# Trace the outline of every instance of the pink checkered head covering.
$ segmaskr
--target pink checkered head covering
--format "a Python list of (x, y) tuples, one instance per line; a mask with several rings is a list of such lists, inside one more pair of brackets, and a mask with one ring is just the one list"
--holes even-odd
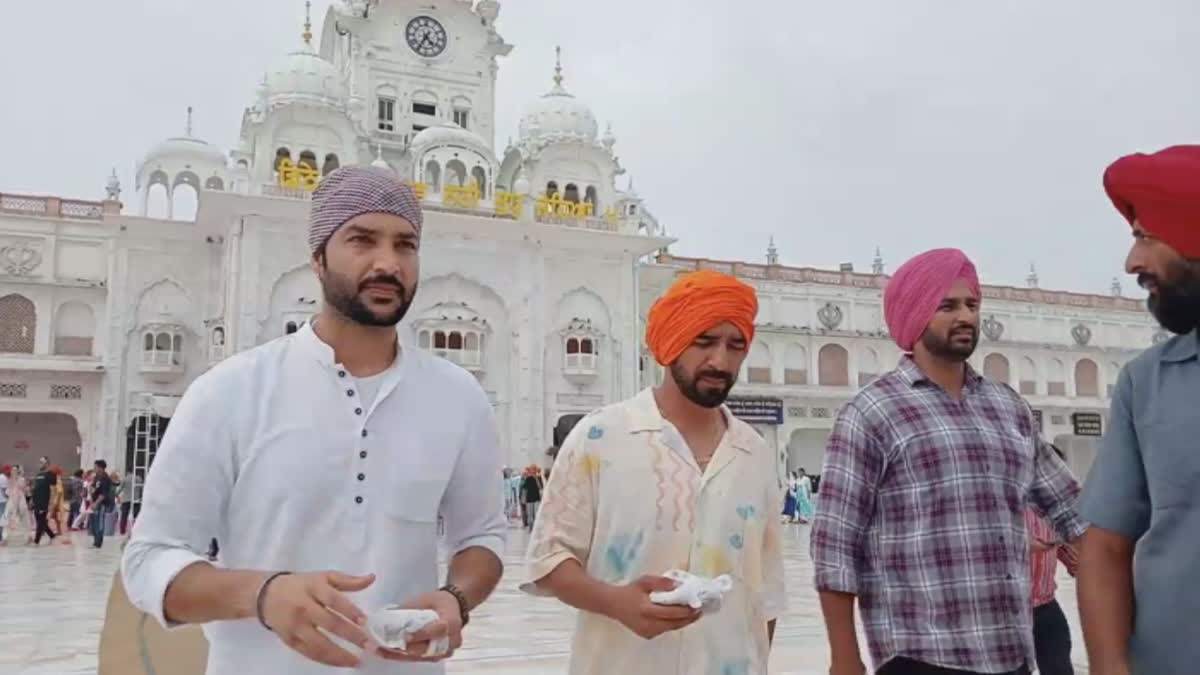
[(341, 167), (324, 177), (313, 195), (308, 240), (312, 252), (316, 253), (340, 227), (353, 218), (368, 213), (387, 213), (403, 218), (412, 224), (418, 237), (421, 233), (423, 220), (421, 206), (411, 186), (399, 180), (390, 172), (370, 167)]

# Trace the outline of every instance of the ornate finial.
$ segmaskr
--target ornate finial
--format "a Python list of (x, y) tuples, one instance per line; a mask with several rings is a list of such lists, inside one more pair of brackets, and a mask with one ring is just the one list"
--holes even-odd
[(1114, 277), (1112, 281), (1111, 290), (1113, 297), (1122, 297), (1123, 291), (1119, 278)]
[(768, 265), (778, 265), (778, 254), (772, 234), (769, 238), (769, 242), (767, 250), (767, 255), (766, 257)]
[(884, 262), (882, 257), (880, 248), (877, 245), (875, 252), (872, 269), (872, 273), (876, 275), (882, 275), (885, 273)]
[(1035, 264), (1031, 263), (1030, 268), (1030, 272), (1026, 279), (1027, 285), (1031, 288), (1037, 288), (1039, 283), (1038, 275), (1036, 271)]
[(562, 52), (561, 46), (556, 46), (556, 59), (555, 74), (553, 79), (556, 87), (561, 87), (563, 82), (562, 69), (562, 62), (561, 58)]
[(193, 129), (193, 108), (190, 106), (188, 106), (187, 111), (187, 119), (185, 133), (186, 137), (192, 137)]
[(306, 44), (311, 45), (311, 41), (313, 36), (312, 32), (311, 13), (311, 0), (306, 0), (305, 4), (306, 6), (306, 15), (304, 27), (304, 31), (302, 34), (302, 38)]
[(106, 192), (108, 201), (119, 201), (121, 190), (119, 179), (115, 168), (114, 166), (106, 185)]

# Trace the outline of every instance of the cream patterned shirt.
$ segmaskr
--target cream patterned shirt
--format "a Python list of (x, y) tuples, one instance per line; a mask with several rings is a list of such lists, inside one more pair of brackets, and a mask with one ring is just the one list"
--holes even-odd
[(614, 585), (628, 584), (643, 575), (660, 575), (674, 567), (710, 577), (729, 573), (735, 581), (720, 611), (703, 617), (690, 627), (645, 641), (617, 622), (596, 614), (580, 611), (572, 647), (570, 674), (653, 673), (657, 675), (754, 675), (766, 673), (769, 648), (767, 622), (781, 615), (785, 607), (780, 515), (783, 499), (784, 471), (773, 452), (750, 426), (734, 417), (723, 407), (729, 427), (707, 468), (702, 473), (679, 432), (661, 416), (650, 388), (631, 399), (599, 410), (580, 421), (564, 443), (552, 471), (528, 548), (526, 593), (544, 594), (533, 585), (569, 558), (578, 560), (593, 578)]

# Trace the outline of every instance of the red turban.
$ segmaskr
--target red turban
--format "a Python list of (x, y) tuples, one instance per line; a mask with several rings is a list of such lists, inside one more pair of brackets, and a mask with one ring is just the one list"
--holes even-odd
[(1167, 148), (1153, 154), (1138, 153), (1123, 157), (1109, 166), (1104, 175), (1105, 190), (1115, 206), (1132, 225), (1135, 219), (1140, 226), (1187, 258), (1200, 259), (1200, 146), (1179, 145)]
[(730, 322), (739, 330), (748, 343), (753, 340), (755, 319), (758, 309), (757, 297), (754, 289), (730, 276), (706, 270), (700, 270), (680, 277), (650, 309), (647, 322), (646, 341), (657, 362), (665, 366), (674, 362), (691, 344), (696, 338), (719, 323)]
[(893, 338), (903, 351), (910, 352), (923, 333), (954, 282), (960, 279), (964, 279), (977, 299), (981, 296), (981, 290), (975, 267), (963, 252), (957, 249), (944, 248), (931, 250), (914, 257), (899, 268), (886, 286), (883, 300), (885, 321)]

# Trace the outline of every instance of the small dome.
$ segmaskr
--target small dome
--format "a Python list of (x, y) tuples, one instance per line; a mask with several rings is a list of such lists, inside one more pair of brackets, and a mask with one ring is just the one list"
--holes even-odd
[(599, 132), (597, 120), (590, 108), (565, 90), (562, 84), (561, 58), (555, 68), (554, 87), (526, 110), (519, 123), (519, 137), (522, 142), (543, 140), (548, 141), (570, 140), (591, 143), (596, 141)]
[(413, 138), (411, 142), (411, 150), (414, 155), (419, 156), (427, 149), (439, 146), (451, 146), (460, 147), (472, 150), (487, 158), (492, 158), (492, 153), (486, 142), (478, 135), (451, 122), (443, 122), (420, 131)]
[(342, 79), (335, 66), (318, 55), (310, 44), (306, 42), (300, 50), (293, 52), (275, 69), (267, 75), (265, 83), (267, 105), (283, 104), (298, 101), (306, 101), (338, 107), (344, 107), (346, 100), (346, 94)]
[(219, 167), (223, 168), (227, 165), (224, 153), (217, 147), (203, 140), (191, 137), (176, 137), (160, 142), (152, 148), (142, 161), (143, 165), (156, 161), (169, 160), (175, 160), (194, 165), (198, 168)]

